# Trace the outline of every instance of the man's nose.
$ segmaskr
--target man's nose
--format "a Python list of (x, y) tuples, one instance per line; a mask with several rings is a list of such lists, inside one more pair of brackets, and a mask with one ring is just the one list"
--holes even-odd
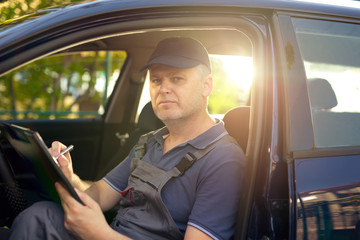
[(164, 80), (161, 82), (160, 89), (160, 93), (165, 94), (169, 94), (171, 91), (171, 85), (170, 81), (166, 80)]

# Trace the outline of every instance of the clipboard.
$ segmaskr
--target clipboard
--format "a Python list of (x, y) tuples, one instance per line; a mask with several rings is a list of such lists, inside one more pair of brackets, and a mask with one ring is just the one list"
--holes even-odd
[[(4, 135), (16, 152), (23, 157), (23, 159), (29, 162), (33, 169), (37, 177), (44, 186), (45, 189), (53, 188), (51, 192), (56, 192), (54, 187), (55, 182), (60, 182), (72, 196), (79, 202), (84, 205), (83, 203), (77, 194), (74, 188), (65, 176), (54, 158), (49, 152), (47, 147), (39, 133), (30, 129), (26, 128), (14, 124), (2, 123), (1, 122), (1, 126), (5, 133)], [(55, 199), (57, 197), (51, 196)]]

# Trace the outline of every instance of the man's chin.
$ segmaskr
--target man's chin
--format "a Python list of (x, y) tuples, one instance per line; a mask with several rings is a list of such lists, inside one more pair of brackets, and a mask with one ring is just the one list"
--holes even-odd
[(168, 115), (159, 115), (158, 118), (165, 123), (165, 122), (170, 121), (178, 120), (181, 119), (181, 116), (177, 115), (172, 115), (166, 114)]

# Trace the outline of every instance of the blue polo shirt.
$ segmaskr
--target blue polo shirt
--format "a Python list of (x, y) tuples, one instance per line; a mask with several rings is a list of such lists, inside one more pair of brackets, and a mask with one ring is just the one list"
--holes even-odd
[[(161, 193), (162, 199), (178, 227), (181, 233), (185, 234), (186, 226), (190, 225), (202, 231), (214, 239), (228, 239), (232, 237), (234, 233), (237, 213), (241, 191), (241, 185), (244, 173), (245, 163), (245, 157), (243, 152), (239, 146), (231, 142), (220, 144), (205, 156), (195, 162), (192, 167), (187, 170), (183, 176), (176, 178), (170, 179), (163, 188)], [(195, 152), (199, 149), (202, 149), (227, 133), (221, 120), (216, 125), (197, 137), (185, 143), (179, 145), (164, 154), (163, 153), (164, 136), (169, 133), (166, 127), (159, 130), (149, 137), (146, 148), (148, 150), (142, 160), (148, 162), (157, 167), (167, 171), (175, 167), (184, 155), (189, 152)], [(116, 190), (120, 192), (126, 188), (130, 174), (130, 163), (133, 156), (133, 149), (126, 159), (104, 177), (105, 181)]]

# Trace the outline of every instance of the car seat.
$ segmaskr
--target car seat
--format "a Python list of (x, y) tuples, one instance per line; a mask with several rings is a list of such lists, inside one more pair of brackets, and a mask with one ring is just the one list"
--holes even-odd
[(5, 240), (10, 238), (10, 230), (8, 228), (0, 227), (0, 238), (1, 240)]
[(328, 110), (334, 107), (338, 104), (336, 96), (334, 91), (332, 87), (328, 81), (324, 79), (320, 78), (310, 78), (312, 79), (308, 79), (308, 85), (310, 101), (312, 110), (320, 111), (323, 110)]
[(346, 146), (359, 145), (360, 143), (360, 129), (359, 125), (360, 119), (360, 114), (356, 112), (346, 112), (332, 111), (333, 108), (337, 106), (338, 102), (337, 98), (333, 89), (329, 82), (325, 79), (319, 78), (308, 79), (308, 88), (311, 107), (312, 116), (315, 140), (316, 147)]
[(123, 145), (115, 154), (112, 158), (102, 170), (99, 177), (101, 177), (120, 163), (120, 162), (126, 158), (132, 148), (137, 142), (141, 135), (160, 128), (164, 126), (164, 125), (156, 116), (154, 112), (150, 101), (143, 108), (139, 116), (137, 125), (134, 130), (130, 133), (128, 138), (125, 141)]
[(22, 211), (30, 205), (26, 198), (23, 191), (14, 177), (13, 172), (8, 161), (3, 153), (4, 149), (2, 148), (7, 144), (3, 138), (0, 141), (0, 225), (0, 239), (6, 239), (5, 237), (9, 232), (8, 228), (4, 228), (4, 226), (10, 227), (15, 217)]
[(225, 126), (226, 130), (228, 131), (229, 135), (235, 138), (245, 154), (246, 151), (249, 132), (250, 107), (248, 106), (242, 106), (240, 107), (236, 107), (230, 110), (225, 114), (223, 119)]

